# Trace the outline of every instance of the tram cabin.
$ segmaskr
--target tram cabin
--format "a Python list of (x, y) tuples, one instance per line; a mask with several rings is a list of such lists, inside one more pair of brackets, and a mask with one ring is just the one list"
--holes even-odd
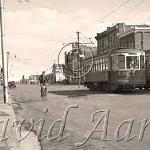
[(141, 50), (129, 49), (115, 49), (117, 50), (112, 50), (111, 52), (103, 54), (100, 56), (96, 56), (92, 58), (93, 57), (84, 60), (83, 63), (84, 72), (87, 72), (91, 65), (93, 65), (92, 66), (89, 72), (85, 74), (84, 80), (84, 84), (91, 90), (96, 90), (115, 91), (127, 89), (142, 88), (143, 88), (145, 84), (145, 52)]
[(146, 66), (146, 83), (145, 88), (150, 88), (150, 50), (146, 50), (145, 52)]

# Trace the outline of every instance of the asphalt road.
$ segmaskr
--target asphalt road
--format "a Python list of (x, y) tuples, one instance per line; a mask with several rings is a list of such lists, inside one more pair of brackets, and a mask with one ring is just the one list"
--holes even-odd
[[(150, 144), (150, 124), (144, 130), (144, 121), (146, 124), (150, 118), (150, 91), (139, 91), (132, 93), (114, 93), (92, 92), (85, 88), (71, 85), (52, 85), (48, 87), (48, 92), (47, 97), (43, 98), (40, 97), (40, 89), (39, 85), (19, 85), (18, 87), (11, 90), (12, 97), (15, 101), (14, 109), (18, 120), (21, 119), (26, 119), (26, 124), (28, 125), (25, 130), (29, 130), (30, 126), (30, 120), (32, 117), (36, 121), (41, 119), (45, 119), (45, 122), (41, 136), (42, 137), (48, 134), (48, 132), (52, 124), (57, 120), (63, 118), (65, 110), (70, 106), (74, 105), (78, 105), (78, 108), (73, 108), (69, 110), (66, 122), (64, 129), (63, 136), (59, 136), (60, 139), (68, 135), (68, 136), (65, 140), (59, 141), (57, 137), (56, 140), (49, 140), (46, 138), (41, 141), (41, 145), (43, 150), (74, 150), (78, 149), (83, 150), (149, 150)], [(84, 141), (89, 135), (98, 121), (104, 113), (97, 113), (94, 119), (94, 122), (91, 122), (91, 115), (98, 110), (104, 110), (106, 115), (102, 119), (97, 129), (102, 129), (104, 126), (107, 130), (107, 134), (106, 139), (110, 139), (110, 141), (102, 141), (102, 135), (104, 140), (106, 135), (103, 131), (98, 131), (93, 133), (86, 143), (81, 146), (75, 146), (76, 143), (80, 143)], [(55, 125), (50, 138), (54, 137), (59, 133), (62, 121)], [(131, 120), (123, 125), (122, 125), (120, 129), (117, 128), (120, 124), (129, 119)], [(34, 128), (35, 134), (38, 134), (38, 123)], [(127, 137), (120, 141), (116, 140), (126, 135)], [(135, 138), (129, 141), (125, 141), (134, 136), (136, 136)], [(106, 114), (106, 110), (110, 111), (108, 119), (108, 111)], [(117, 131), (119, 131), (119, 135), (117, 138)], [(142, 124), (138, 124), (138, 123), (143, 120)], [(144, 120), (142, 119), (147, 119), (147, 122)]]

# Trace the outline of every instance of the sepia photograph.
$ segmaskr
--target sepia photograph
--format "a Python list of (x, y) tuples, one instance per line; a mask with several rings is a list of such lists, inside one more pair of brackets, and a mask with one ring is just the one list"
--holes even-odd
[(150, 144), (150, 0), (0, 0), (0, 101), (0, 150), (149, 150)]

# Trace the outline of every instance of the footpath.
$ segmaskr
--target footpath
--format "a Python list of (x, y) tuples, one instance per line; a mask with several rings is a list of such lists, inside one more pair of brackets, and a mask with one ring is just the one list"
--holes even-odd
[[(15, 104), (12, 100), (10, 94), (9, 97), (9, 102), (5, 104), (4, 105), (3, 94), (3, 90), (1, 85), (0, 88), (0, 150), (41, 150), (41, 148), (40, 144), (37, 139), (37, 136), (32, 132), (23, 140), (20, 142), (17, 141), (18, 136), (17, 131), (18, 129), (16, 123), (16, 119), (15, 114), (13, 108), (13, 104)], [(27, 135), (28, 132), (24, 129), (22, 129), (21, 134), (23, 137)]]
[(9, 102), (10, 104), (4, 104), (3, 91), (2, 86), (0, 86), (0, 150), (13, 150), (15, 147), (16, 140), (15, 129), (13, 129), (13, 122), (15, 122), (15, 116), (12, 105), (11, 106), (11, 99), (9, 99)]

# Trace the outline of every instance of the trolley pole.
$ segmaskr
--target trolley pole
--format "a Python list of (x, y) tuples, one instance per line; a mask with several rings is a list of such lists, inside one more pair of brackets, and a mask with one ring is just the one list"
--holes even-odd
[(2, 60), (2, 66), (3, 82), (3, 91), (4, 99), (4, 103), (7, 103), (8, 101), (8, 86), (7, 71), (7, 60), (5, 48), (5, 41), (4, 28), (3, 17), (3, 13), (4, 7), (2, 5), (2, 0), (0, 0), (0, 22), (1, 38), (1, 44)]
[(79, 38), (80, 34), (80, 32), (78, 31), (76, 32), (77, 36), (77, 41), (78, 55), (78, 60), (79, 60), (78, 64), (79, 68), (78, 66), (79, 71), (78, 69), (79, 73), (78, 71), (78, 78), (79, 76), (78, 80), (78, 84), (80, 88), (80, 83), (81, 85), (80, 81), (81, 83), (80, 78), (80, 42), (79, 44), (80, 40), (80, 36)]

